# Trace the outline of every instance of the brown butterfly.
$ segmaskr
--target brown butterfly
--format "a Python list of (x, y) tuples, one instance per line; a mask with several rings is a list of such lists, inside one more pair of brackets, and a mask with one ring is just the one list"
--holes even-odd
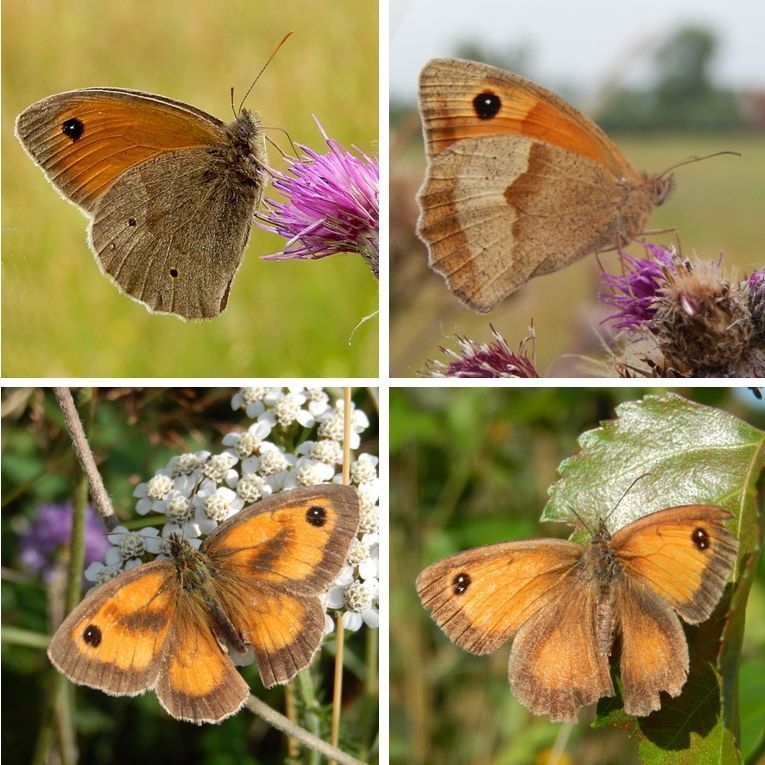
[(465, 60), (436, 59), (427, 63), (420, 74), (419, 99), (428, 164), (427, 175), (418, 196), (421, 211), (417, 232), (429, 247), (431, 267), (445, 278), (451, 291), (469, 308), (485, 314), (531, 278), (563, 268), (586, 255), (626, 245), (643, 231), (653, 207), (663, 203), (672, 189), (672, 175), (647, 176), (634, 170), (617, 146), (594, 123), (560, 97), (521, 76), (490, 66)]
[(16, 135), (28, 154), (62, 195), (79, 207), (91, 219), (87, 239), (103, 273), (122, 291), (152, 312), (173, 314), (185, 320), (216, 317), (226, 306), (231, 285), (240, 264), (254, 214), (263, 194), (266, 154), (264, 134), (259, 119), (244, 108), (230, 125), (190, 105), (146, 92), (97, 86), (53, 95), (28, 106), (16, 119)]
[(515, 697), (535, 714), (548, 714), (553, 721), (575, 721), (579, 708), (615, 693), (608, 664), (618, 635), (622, 649), (619, 662), (625, 712), (642, 717), (661, 707), (660, 692), (678, 696), (688, 676), (689, 658), (687, 642), (678, 616), (691, 625), (708, 619), (719, 600), (737, 557), (738, 541), (723, 525), (733, 516), (727, 511), (714, 505), (689, 505), (665, 509), (646, 515), (611, 534), (602, 520), (587, 546), (559, 539), (540, 539), (488, 545), (456, 554), (426, 568), (417, 578), (417, 590), (423, 604), (451, 640), (473, 654), (489, 654), (512, 638), (508, 677)]
[(171, 536), (172, 560), (159, 560), (135, 567), (92, 591), (58, 628), (48, 650), (49, 660), (73, 682), (99, 689), (113, 695), (134, 696), (152, 688), (170, 716), (196, 723), (216, 723), (240, 710), (250, 690), (233, 665), (228, 653), (253, 654), (265, 687), (287, 682), (309, 664), (323, 641), (326, 615), (322, 599), (340, 572), (358, 525), (359, 501), (354, 488), (326, 484), (287, 491), (257, 502), (214, 530), (196, 551), (182, 536)]

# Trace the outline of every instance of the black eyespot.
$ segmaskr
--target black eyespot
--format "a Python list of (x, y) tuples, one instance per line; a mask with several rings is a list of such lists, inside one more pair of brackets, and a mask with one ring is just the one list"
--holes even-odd
[(316, 505), (309, 508), (306, 513), (306, 519), (308, 523), (316, 527), (320, 527), (324, 526), (327, 520), (326, 511), (323, 507)]
[(88, 645), (95, 648), (99, 646), (102, 640), (102, 632), (97, 626), (90, 624), (84, 629), (82, 636), (84, 642)]
[(84, 125), (81, 120), (75, 118), (71, 118), (64, 121), (61, 127), (62, 133), (68, 137), (74, 142), (80, 139), (84, 132)]
[(483, 91), (473, 99), (473, 104), (476, 115), (479, 119), (486, 120), (490, 119), (496, 116), (501, 107), (501, 101), (498, 95), (490, 91)]
[(171, 268), (169, 271), (170, 275), (172, 278), (176, 278), (178, 275), (178, 270), (174, 268)]
[(709, 548), (709, 536), (705, 529), (698, 527), (692, 532), (691, 539), (698, 549), (703, 550)]
[(132, 227), (136, 226), (138, 224), (137, 223), (136, 219), (131, 217), (131, 218), (128, 219), (128, 225)]
[(463, 572), (456, 575), (453, 580), (453, 591), (455, 595), (460, 595), (465, 593), (471, 584), (471, 577), (466, 573)]

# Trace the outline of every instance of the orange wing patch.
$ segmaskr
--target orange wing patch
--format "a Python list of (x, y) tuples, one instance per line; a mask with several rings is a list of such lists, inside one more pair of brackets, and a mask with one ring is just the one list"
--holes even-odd
[(169, 656), (164, 670), (156, 687), (157, 696), (164, 708), (174, 717), (200, 724), (207, 722), (214, 723), (234, 714), (241, 708), (249, 693), (249, 688), (213, 635), (203, 613), (199, 613), (191, 603), (186, 603), (179, 611), (173, 634), (173, 654)]
[(48, 653), (52, 663), (75, 682), (97, 688), (116, 695), (135, 695), (152, 686), (158, 674), (176, 608), (178, 594), (172, 579), (174, 568), (171, 562), (161, 561), (136, 568), (99, 587), (64, 621), (50, 645)]
[(573, 580), (551, 596), (544, 608), (538, 610), (520, 629), (513, 642), (509, 664), (509, 680), (515, 697), (535, 714), (549, 714), (551, 721), (575, 721), (578, 708), (591, 703), (604, 696), (612, 696), (614, 692), (609, 669), (608, 654), (598, 652), (596, 636), (597, 628), (594, 590), (587, 581)]
[(318, 597), (297, 598), (287, 594), (259, 591), (255, 596), (253, 607), (247, 611), (246, 631), (245, 638), (253, 647), (260, 675), (265, 687), (287, 682), (310, 663), (321, 643), (325, 625), (324, 611)]
[(665, 598), (684, 620), (693, 625), (708, 618), (719, 600), (736, 559), (739, 541), (724, 527), (724, 521), (732, 517), (729, 512), (717, 506), (701, 505), (689, 505), (662, 510), (648, 515), (623, 528), (613, 536), (612, 545), (626, 571), (647, 585), (652, 591)]
[(66, 197), (92, 213), (97, 201), (114, 182), (127, 169), (163, 152), (196, 146), (215, 145), (219, 140), (221, 122), (207, 115), (206, 122), (199, 119), (202, 112), (181, 106), (168, 99), (130, 92), (130, 99), (123, 91), (96, 88), (54, 95), (31, 105), (18, 117), (16, 129), (19, 137), (35, 161), (41, 165), (46, 175)]
[(562, 540), (530, 540), (485, 546), (455, 555), (428, 567), (417, 578), (417, 592), (423, 604), (450, 639), (462, 648), (473, 653), (482, 654), (494, 651), (512, 636), (522, 624), (547, 603), (581, 557), (583, 549), (580, 545)]
[[(598, 126), (554, 93), (516, 74), (486, 65), (449, 59), (436, 59), (429, 62), (421, 72), (419, 97), (429, 156), (435, 156), (447, 149), (456, 141), (469, 137), (516, 134), (550, 143), (589, 158), (612, 171), (618, 177), (637, 179), (637, 174), (613, 143)], [(475, 101), (484, 97), (486, 110), (480, 118), (481, 104)]]
[(256, 578), (260, 583), (282, 584), (292, 590), (324, 590), (330, 586), (342, 568), (348, 548), (358, 526), (358, 497), (354, 489), (343, 486), (322, 485), (286, 492), (243, 511), (233, 520), (210, 535), (201, 549), (215, 559), (223, 570), (232, 570), (236, 575)]
[(622, 642), (620, 673), (623, 686), (624, 708), (628, 714), (643, 716), (661, 708), (660, 691), (666, 691), (673, 698), (680, 693), (687, 676), (689, 665), (688, 647), (681, 624), (666, 602), (652, 593), (648, 587), (633, 581), (627, 587), (624, 583), (617, 587), (616, 603)]

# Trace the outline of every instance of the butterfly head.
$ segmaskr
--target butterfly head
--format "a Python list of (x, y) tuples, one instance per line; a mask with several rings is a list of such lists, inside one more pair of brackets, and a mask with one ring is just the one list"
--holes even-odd
[(669, 174), (654, 176), (649, 182), (653, 206), (657, 206), (663, 204), (670, 195), (675, 187), (675, 183), (673, 175)]

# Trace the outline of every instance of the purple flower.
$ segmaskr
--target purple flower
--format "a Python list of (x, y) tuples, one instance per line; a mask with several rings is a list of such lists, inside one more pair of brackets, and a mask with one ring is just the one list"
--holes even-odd
[(270, 169), (273, 187), (284, 195), (287, 201), (279, 202), (269, 199), (265, 203), (266, 212), (259, 224), (263, 229), (278, 234), (288, 240), (283, 251), (264, 257), (275, 260), (323, 258), (336, 253), (351, 252), (361, 254), (377, 278), (379, 251), (379, 168), (377, 160), (356, 149), (359, 156), (354, 155), (337, 141), (328, 137), (318, 120), (314, 118), (330, 150), (324, 154), (319, 154), (304, 146), (298, 145), (303, 155), (296, 159), (289, 158), (290, 166), (285, 173)]
[[(52, 574), (55, 554), (59, 547), (68, 543), (71, 535), (72, 517), (72, 503), (42, 505), (36, 517), (21, 536), (21, 562), (27, 568), (34, 571), (41, 571), (46, 582)], [(86, 518), (85, 541), (85, 564), (98, 560), (102, 560), (109, 546), (102, 523), (92, 508), (88, 506)]]
[[(520, 378), (539, 378), (533, 359), (535, 338), (532, 326), (530, 335), (520, 343), (518, 355), (512, 352), (504, 338), (491, 326), (495, 340), (487, 344), (479, 344), (463, 336), (455, 335), (460, 348), (460, 353), (441, 346), (440, 350), (449, 359), (448, 363), (428, 359), (425, 374), (432, 377), (487, 378), (507, 377)], [(531, 345), (531, 359), (527, 352), (527, 345)]]
[(621, 258), (626, 271), (621, 275), (616, 275), (605, 272), (601, 273), (601, 282), (613, 291), (599, 293), (598, 298), (606, 304), (618, 309), (616, 313), (610, 315), (603, 321), (614, 321), (617, 329), (637, 330), (645, 327), (653, 320), (656, 310), (656, 300), (660, 291), (666, 283), (665, 269), (674, 271), (673, 252), (652, 244), (646, 244), (647, 258), (636, 258), (627, 253), (622, 253)]

